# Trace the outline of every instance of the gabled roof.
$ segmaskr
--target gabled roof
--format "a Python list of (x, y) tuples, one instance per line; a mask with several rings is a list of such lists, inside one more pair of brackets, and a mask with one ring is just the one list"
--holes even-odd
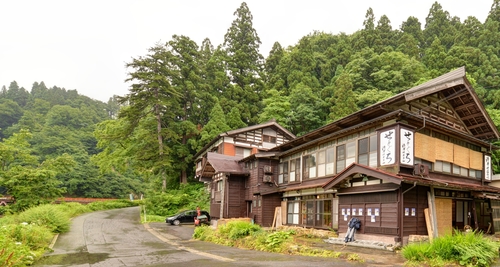
[[(434, 94), (439, 95), (439, 101), (451, 107), (455, 110), (453, 116), (456, 116), (464, 130), (463, 134), (467, 134), (471, 137), (481, 140), (485, 142), (500, 138), (500, 133), (487, 113), (484, 107), (466, 77), (465, 70), (465, 66), (457, 69), (384, 100), (373, 105), (358, 111), (288, 142), (271, 150), (285, 151), (310, 142), (315, 141), (332, 133), (347, 129), (351, 127), (356, 127), (366, 122), (389, 114), (396, 111), (415, 100), (421, 98)], [(443, 128), (449, 127), (451, 131), (457, 129), (442, 123)], [(414, 117), (419, 117), (422, 121), (424, 117), (418, 114), (413, 114)]]
[(367, 166), (358, 164), (357, 163), (353, 163), (343, 170), (322, 186), (325, 191), (332, 188), (339, 184), (346, 179), (356, 174), (361, 174), (395, 184), (399, 185), (402, 181), (402, 177), (379, 169), (375, 169)]
[(220, 173), (241, 174), (249, 174), (249, 172), (243, 169), (237, 162), (242, 159), (242, 157), (236, 156), (229, 156), (212, 152), (208, 152), (206, 161), (202, 167), (202, 177), (211, 177), (216, 174)]
[(194, 156), (195, 160), (197, 158), (208, 149), (221, 138), (227, 136), (235, 136), (242, 133), (270, 127), (271, 128), (273, 128), (278, 131), (292, 139), (297, 138), (294, 134), (290, 132), (279, 124), (277, 123), (275, 119), (272, 119), (267, 122), (234, 130), (229, 131), (222, 133), (217, 136), (210, 142), (197, 152)]

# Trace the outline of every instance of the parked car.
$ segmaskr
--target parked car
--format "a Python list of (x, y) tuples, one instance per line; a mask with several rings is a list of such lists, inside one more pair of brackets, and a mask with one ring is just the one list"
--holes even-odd
[[(170, 217), (166, 218), (165, 222), (170, 224), (173, 225), (178, 225), (182, 223), (193, 223), (194, 225), (194, 218), (197, 217), (197, 211), (195, 210), (188, 210), (179, 213)], [(208, 212), (202, 210), (200, 214), (206, 216), (208, 222), (210, 222), (210, 216)]]

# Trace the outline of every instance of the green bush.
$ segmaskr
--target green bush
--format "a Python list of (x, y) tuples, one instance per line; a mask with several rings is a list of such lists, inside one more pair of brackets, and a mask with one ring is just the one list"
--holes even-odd
[(498, 257), (498, 252), (500, 247), (499, 243), (493, 241), (483, 236), (482, 232), (471, 232), (465, 233), (455, 230), (454, 234), (450, 234), (445, 236), (434, 239), (432, 243), (416, 243), (405, 246), (402, 250), (403, 257), (409, 261), (416, 263), (421, 262), (432, 263), (432, 266), (442, 266), (451, 262), (459, 264), (463, 266), (490, 266)]
[(275, 252), (282, 252), (282, 250), (281, 245), (285, 242), (289, 240), (294, 233), (293, 231), (278, 231), (276, 232), (270, 233), (267, 237), (265, 241), (265, 244), (268, 249), (269, 250)]
[(230, 239), (234, 240), (247, 236), (256, 232), (262, 231), (261, 227), (258, 225), (245, 221), (231, 221), (226, 224), (219, 227), (219, 233), (224, 236)]
[(56, 233), (63, 233), (68, 231), (70, 227), (69, 215), (63, 211), (66, 210), (56, 205), (45, 204), (43, 205), (31, 208), (21, 213), (18, 218), (21, 222), (25, 222), (29, 224), (35, 224), (41, 226), (46, 226), (51, 232)]

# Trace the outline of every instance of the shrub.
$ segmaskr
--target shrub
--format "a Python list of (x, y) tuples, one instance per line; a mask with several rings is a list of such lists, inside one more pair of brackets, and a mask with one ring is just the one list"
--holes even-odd
[(44, 205), (39, 206), (31, 208), (21, 213), (18, 218), (21, 222), (25, 222), (31, 224), (35, 224), (41, 226), (46, 226), (51, 232), (56, 233), (63, 233), (68, 231), (70, 227), (69, 215), (64, 212), (64, 208), (58, 208), (57, 205), (44, 204)]
[(293, 231), (278, 231), (272, 233), (268, 235), (265, 241), (265, 244), (269, 251), (278, 252), (282, 252), (284, 248), (280, 248), (281, 245), (285, 242), (289, 240), (294, 233)]
[(245, 221), (231, 221), (226, 224), (219, 227), (219, 233), (228, 238), (234, 240), (244, 237), (256, 232), (261, 231), (262, 231), (261, 227), (255, 224)]

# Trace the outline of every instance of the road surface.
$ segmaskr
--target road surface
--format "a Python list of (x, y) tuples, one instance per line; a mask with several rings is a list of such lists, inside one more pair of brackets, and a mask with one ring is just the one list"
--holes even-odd
[(192, 240), (193, 225), (172, 226), (162, 223), (141, 224), (139, 207), (128, 208), (88, 213), (73, 219), (70, 232), (59, 235), (53, 247), (53, 252), (46, 254), (44, 258), (33, 266), (56, 267), (66, 266), (79, 267), (100, 267), (145, 266), (149, 267), (158, 266), (195, 267), (193, 266), (214, 267), (237, 266), (245, 267), (276, 266), (296, 267), (301, 266), (394, 266), (386, 264), (367, 265), (356, 262), (351, 263), (344, 260), (316, 257), (294, 256), (240, 249), (222, 246), (207, 242)]

